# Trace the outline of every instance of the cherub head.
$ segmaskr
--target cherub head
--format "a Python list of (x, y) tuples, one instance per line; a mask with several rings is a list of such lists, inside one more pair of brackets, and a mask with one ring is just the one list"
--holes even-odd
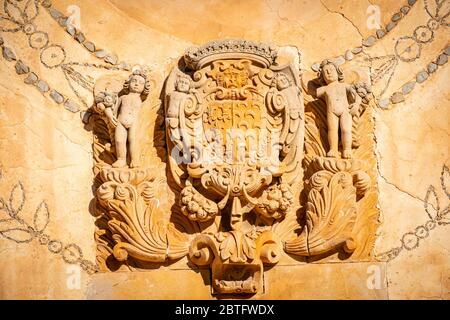
[(328, 59), (323, 61), (322, 62), (319, 69), (319, 73), (318, 75), (322, 82), (326, 83), (327, 84), (337, 81), (342, 82), (344, 77), (343, 78), (343, 73), (342, 69), (335, 64), (335, 63)]
[(129, 92), (134, 93), (138, 93), (144, 96), (148, 95), (150, 91), (150, 86), (151, 84), (145, 73), (139, 70), (135, 70), (129, 77), (127, 81), (125, 82), (124, 87), (125, 88), (129, 90)]
[(175, 83), (175, 87), (177, 91), (181, 92), (188, 93), (191, 85), (191, 80), (189, 76), (183, 75), (179, 75), (176, 80)]
[(278, 90), (283, 90), (291, 86), (291, 82), (287, 75), (284, 73), (281, 72), (276, 74), (273, 81), (273, 85), (277, 87)]

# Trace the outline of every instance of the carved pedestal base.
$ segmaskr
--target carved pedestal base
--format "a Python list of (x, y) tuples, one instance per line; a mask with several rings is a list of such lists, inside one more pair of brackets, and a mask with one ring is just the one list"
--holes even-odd
[(192, 262), (200, 266), (211, 266), (212, 274), (212, 285), (214, 294), (254, 294), (262, 291), (263, 279), (263, 264), (274, 264), (279, 262), (281, 246), (275, 241), (272, 233), (268, 231), (258, 231), (254, 230), (246, 234), (237, 231), (225, 232), (220, 232), (214, 236), (205, 234), (200, 235), (195, 238), (191, 244), (189, 255)]
[(362, 161), (355, 159), (341, 159), (316, 157), (311, 164), (313, 172), (306, 185), (307, 198), (306, 211), (306, 224), (299, 237), (285, 243), (285, 252), (301, 256), (312, 256), (322, 254), (342, 247), (346, 253), (351, 253), (357, 248), (354, 240), (353, 229), (357, 215), (357, 202), (365, 193), (370, 185), (370, 177), (360, 168), (364, 167)]

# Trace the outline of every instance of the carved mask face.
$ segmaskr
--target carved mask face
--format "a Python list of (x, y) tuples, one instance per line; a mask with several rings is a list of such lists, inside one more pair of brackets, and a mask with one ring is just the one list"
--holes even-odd
[(182, 92), (188, 92), (189, 90), (190, 84), (188, 80), (189, 79), (183, 78), (179, 78), (177, 82), (176, 87), (177, 91)]
[(322, 69), (322, 71), (323, 77), (326, 83), (328, 84), (332, 82), (338, 81), (338, 74), (336, 68), (331, 64), (326, 64)]
[(129, 88), (130, 92), (139, 93), (143, 92), (145, 85), (145, 79), (141, 76), (137, 75), (133, 75), (135, 76), (132, 76), (129, 82)]

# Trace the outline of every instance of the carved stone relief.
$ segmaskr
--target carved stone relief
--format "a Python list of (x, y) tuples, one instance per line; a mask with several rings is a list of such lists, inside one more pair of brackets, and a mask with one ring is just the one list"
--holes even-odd
[[(98, 80), (94, 87), (95, 103), (93, 120), (96, 200), (98, 259), (102, 270), (131, 269), (147, 269), (153, 264), (171, 264), (185, 255), (194, 266), (211, 269), (211, 285), (213, 294), (254, 294), (263, 290), (264, 268), (279, 263), (282, 257), (307, 262), (323, 259), (339, 259), (370, 260), (377, 222), (376, 196), (371, 111), (374, 105), (370, 85), (363, 77), (347, 79), (346, 73), (330, 61), (323, 61), (318, 74), (310, 78), (300, 73), (300, 52), (244, 40), (223, 40), (188, 49), (166, 79), (160, 102), (148, 75), (138, 69), (123, 79), (107, 78)], [(146, 108), (160, 104), (164, 114), (166, 153), (159, 159), (168, 166), (165, 173), (155, 171), (149, 163), (158, 157), (140, 142), (145, 124), (160, 119), (154, 115), (151, 120), (144, 117)], [(162, 137), (156, 127), (147, 135)]]
[[(184, 70), (174, 69), (166, 83), (166, 115), (170, 170), (181, 189), (181, 210), (190, 220), (201, 222), (202, 234), (196, 236), (190, 246), (189, 257), (198, 266), (210, 265), (212, 269), (212, 284), (215, 293), (255, 293), (262, 288), (263, 264), (277, 264), (282, 250), (281, 240), (272, 230), (272, 226), (282, 220), (293, 208), (292, 184), (301, 171), (304, 128), (304, 109), (298, 74), (293, 62), (276, 66), (277, 51), (271, 47), (238, 40), (225, 42), (213, 42), (201, 47), (188, 50), (184, 58), (186, 65)], [(187, 78), (191, 89), (182, 93), (180, 84)], [(184, 157), (179, 157), (180, 150)]]

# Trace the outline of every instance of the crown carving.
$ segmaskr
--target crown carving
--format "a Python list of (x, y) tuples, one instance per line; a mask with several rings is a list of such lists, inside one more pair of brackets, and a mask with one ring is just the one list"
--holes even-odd
[(218, 40), (209, 42), (201, 46), (192, 47), (186, 50), (184, 57), (185, 62), (188, 67), (194, 70), (198, 69), (215, 60), (222, 59), (247, 59), (260, 64), (264, 67), (268, 67), (273, 64), (277, 55), (277, 47), (270, 45), (251, 41), (235, 39), (228, 39), (226, 40)]

